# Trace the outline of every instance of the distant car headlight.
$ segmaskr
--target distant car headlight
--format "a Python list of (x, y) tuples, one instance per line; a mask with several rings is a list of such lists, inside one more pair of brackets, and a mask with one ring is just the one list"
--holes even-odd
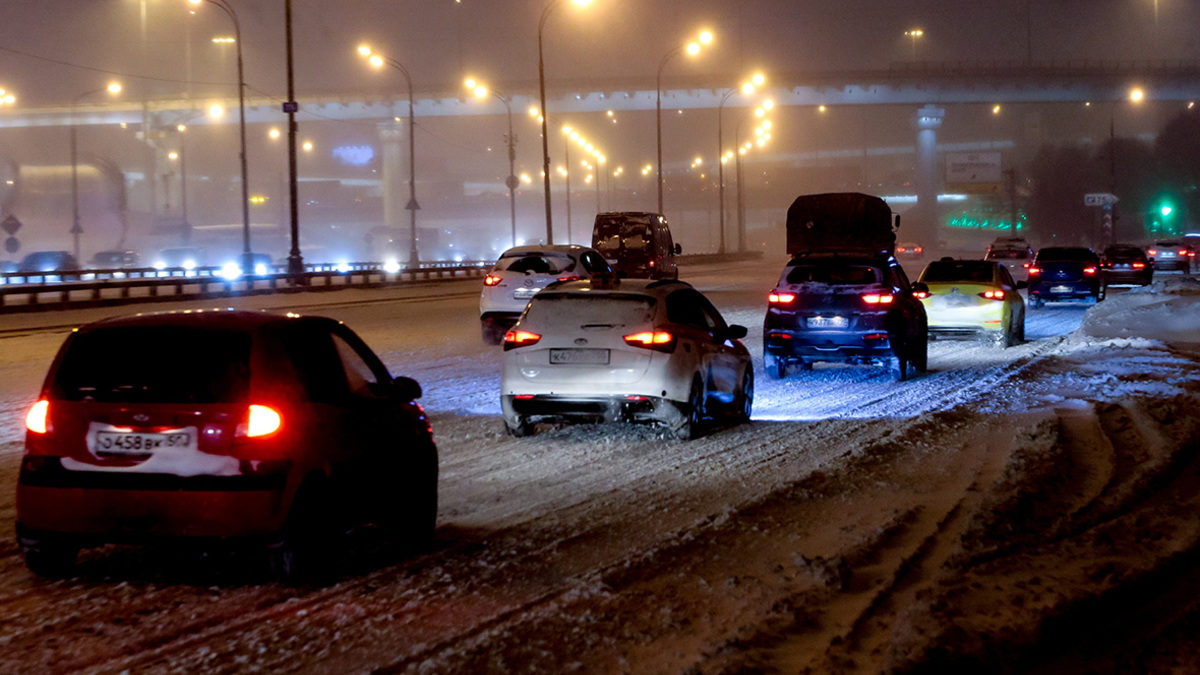
[(241, 276), (242, 272), (241, 268), (236, 263), (230, 262), (223, 266), (220, 273), (222, 277), (228, 280), (235, 280)]
[(348, 262), (340, 262), (335, 266), (335, 271), (342, 273), (347, 273), (351, 271), (351, 268)]
[(182, 265), (184, 269), (189, 271), (193, 270), (198, 266), (194, 260), (185, 260)]
[(395, 274), (401, 272), (401, 266), (399, 262), (395, 260), (390, 260), (384, 263), (383, 269), (385, 273), (391, 274)]
[(166, 269), (167, 266), (165, 262), (160, 260), (155, 262), (152, 266), (155, 269), (160, 271)]
[(269, 271), (267, 265), (263, 263), (259, 263), (255, 265), (254, 271), (256, 275), (261, 276), (268, 274)]

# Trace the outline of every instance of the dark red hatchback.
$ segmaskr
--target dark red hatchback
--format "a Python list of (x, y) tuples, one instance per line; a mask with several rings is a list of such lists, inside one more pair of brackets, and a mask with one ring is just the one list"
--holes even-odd
[(369, 347), (343, 324), (327, 318), (234, 311), (190, 311), (105, 320), (76, 330), (59, 350), (37, 401), (27, 416), (26, 450), (17, 487), (17, 535), (30, 570), (45, 576), (69, 575), (80, 548), (108, 543), (146, 543), (164, 540), (265, 545), (277, 576), (288, 581), (310, 579), (328, 572), (337, 536), (363, 523), (377, 524), (407, 543), (431, 538), (436, 519), (438, 461), (430, 426), (419, 404), (420, 386), (410, 378), (393, 378)]

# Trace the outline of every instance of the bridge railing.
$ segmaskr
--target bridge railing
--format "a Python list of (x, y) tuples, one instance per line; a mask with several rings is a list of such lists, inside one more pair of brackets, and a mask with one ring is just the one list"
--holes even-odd
[(889, 64), (889, 72), (894, 75), (934, 76), (973, 75), (1044, 75), (1099, 76), (1115, 74), (1200, 74), (1200, 60), (1180, 59), (1146, 60), (1115, 60), (1073, 59), (1050, 61), (1005, 60), (985, 61), (974, 60), (895, 62)]

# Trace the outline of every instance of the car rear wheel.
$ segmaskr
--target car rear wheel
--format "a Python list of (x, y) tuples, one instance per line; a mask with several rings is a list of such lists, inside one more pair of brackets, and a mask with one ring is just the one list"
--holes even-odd
[(907, 381), (909, 365), (907, 357), (901, 353), (892, 357), (889, 361), (889, 369), (894, 380), (899, 381)]
[(433, 538), (436, 527), (438, 503), (438, 463), (436, 447), (431, 443), (422, 449), (416, 466), (411, 473), (413, 477), (406, 490), (407, 495), (402, 501), (401, 507), (393, 513), (388, 528), (394, 538), (394, 544), (406, 549), (419, 550), (428, 545)]
[(752, 365), (748, 362), (742, 379), (741, 388), (738, 400), (737, 411), (737, 419), (742, 422), (747, 422), (751, 419), (754, 391), (754, 377)]
[(912, 359), (912, 363), (916, 370), (921, 373), (927, 372), (928, 364), (928, 345), (929, 339), (927, 326), (922, 329), (921, 336), (919, 337), (917, 349)]
[(287, 584), (297, 584), (320, 583), (329, 579), (333, 574), (336, 526), (328, 491), (322, 484), (311, 481), (300, 488), (289, 512), (280, 541), (270, 548), (269, 554), (272, 571), (278, 580)]
[(23, 549), (25, 563), (28, 569), (36, 575), (48, 579), (60, 579), (72, 576), (79, 551), (78, 547), (61, 542), (47, 541), (41, 541), (33, 544), (26, 544)]
[(777, 380), (785, 378), (788, 373), (788, 366), (785, 360), (768, 353), (764, 355), (764, 369), (770, 379)]
[(1099, 287), (1096, 299), (1097, 302), (1105, 300), (1107, 295), (1107, 284), (1102, 283)]
[(1028, 308), (1036, 310), (1043, 308), (1045, 303), (1040, 299), (1035, 298), (1028, 301)]
[(485, 321), (481, 323), (482, 340), (487, 344), (495, 346), (503, 343), (504, 336), (507, 332), (504, 327), (493, 322)]
[(516, 425), (510, 425), (506, 420), (505, 425), (506, 433), (510, 436), (518, 438), (522, 438), (534, 435), (535, 427), (534, 423), (530, 422), (523, 417), (518, 417)]
[(681, 410), (683, 421), (675, 430), (675, 436), (681, 440), (691, 440), (697, 438), (700, 434), (700, 428), (703, 421), (703, 405), (704, 391), (702, 383), (698, 376), (693, 381), (689, 394), (688, 401), (683, 405)]

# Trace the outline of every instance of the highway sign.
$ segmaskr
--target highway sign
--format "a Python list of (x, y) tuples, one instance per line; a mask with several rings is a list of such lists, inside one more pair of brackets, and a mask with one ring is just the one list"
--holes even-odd
[(1000, 191), (1003, 182), (1002, 171), (1002, 154), (998, 152), (965, 152), (961, 153), (946, 153), (946, 188), (951, 191), (978, 194), (995, 193)]
[(1091, 193), (1085, 195), (1084, 202), (1086, 206), (1091, 206), (1095, 207), (1104, 206), (1110, 206), (1118, 202), (1119, 198), (1114, 195), (1107, 193)]

